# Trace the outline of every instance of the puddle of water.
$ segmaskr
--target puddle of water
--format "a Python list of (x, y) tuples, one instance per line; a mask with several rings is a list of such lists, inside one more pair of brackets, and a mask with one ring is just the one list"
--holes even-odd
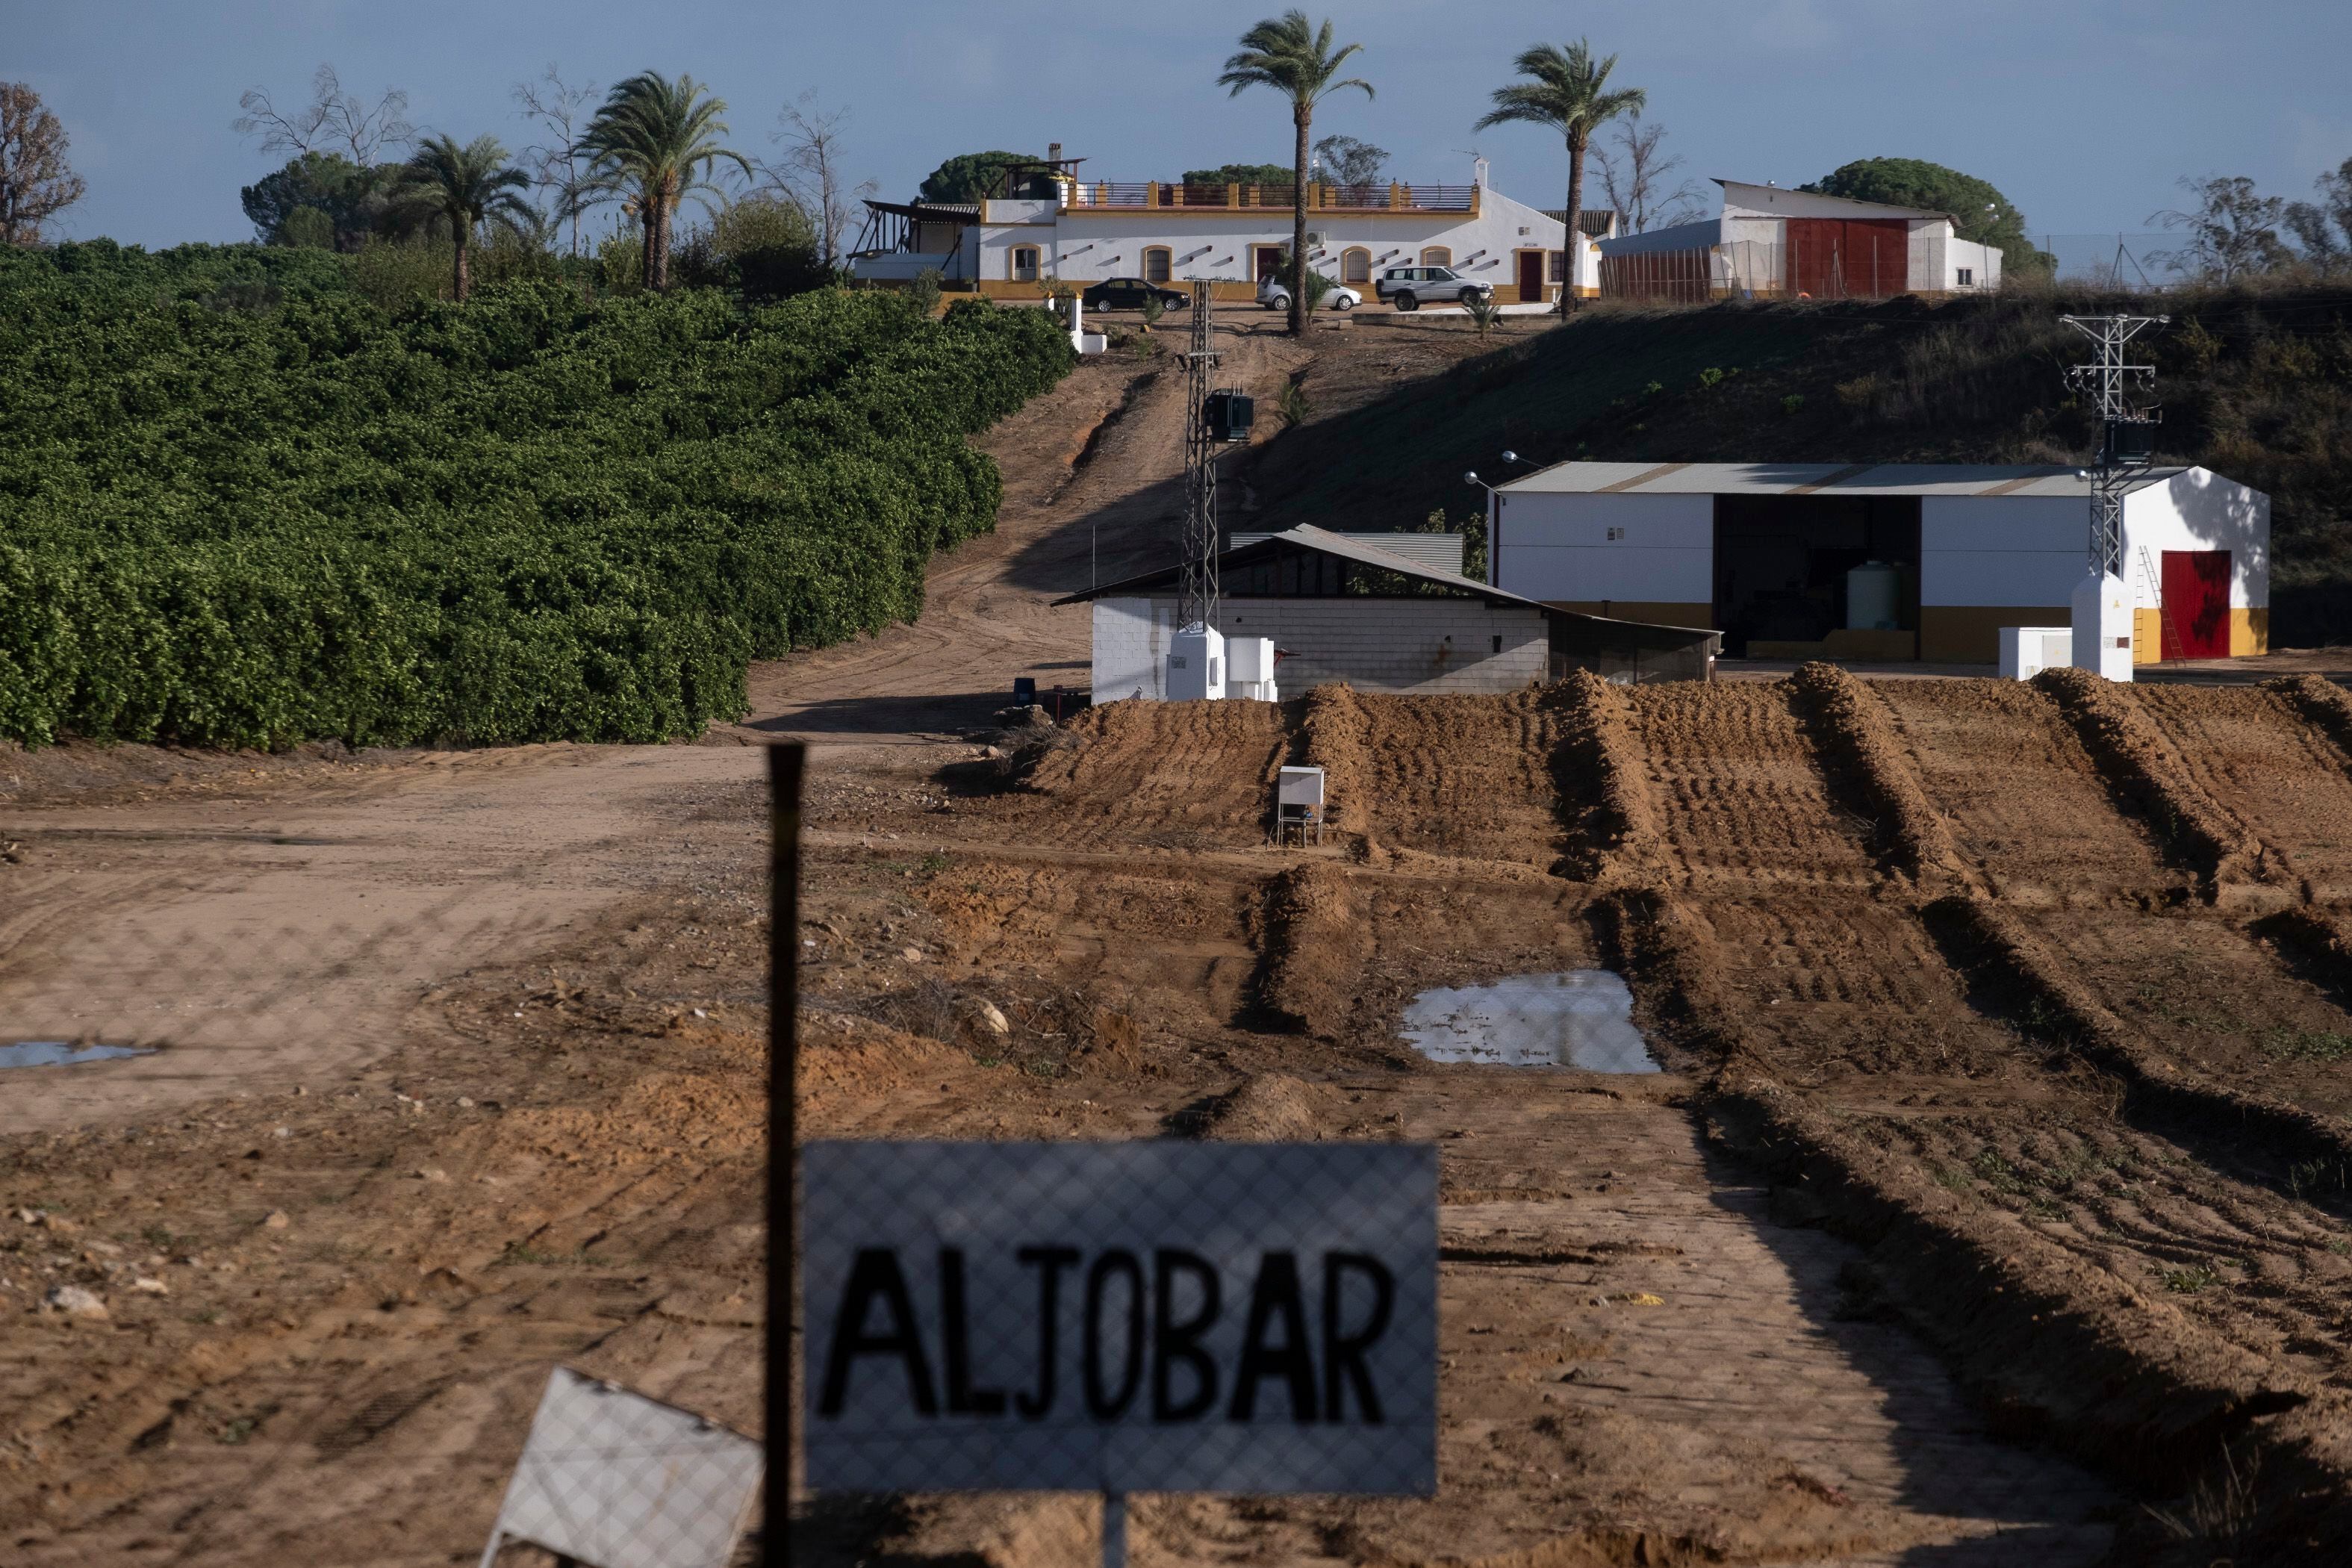
[(0, 1068), (76, 1064), (91, 1061), (153, 1054), (152, 1049), (102, 1045), (78, 1047), (61, 1041), (26, 1041), (0, 1046)]
[(1533, 1067), (1568, 1066), (1593, 1072), (1654, 1073), (1663, 1070), (1631, 1019), (1633, 995), (1620, 975), (1598, 969), (1510, 977), (1484, 985), (1422, 992), (1403, 1012), (1403, 1037), (1423, 1055), (1437, 1062)]

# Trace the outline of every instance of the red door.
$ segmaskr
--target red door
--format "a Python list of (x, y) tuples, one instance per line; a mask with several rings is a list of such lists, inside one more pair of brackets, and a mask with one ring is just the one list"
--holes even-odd
[(1786, 223), (1787, 274), (1795, 291), (1815, 298), (1883, 298), (1904, 292), (1907, 287), (1908, 224), (1904, 220), (1790, 218)]
[(2228, 551), (2168, 551), (2162, 552), (2161, 588), (2164, 631), (2161, 657), (2190, 658), (2226, 658), (2230, 653), (2229, 596), (2232, 553)]
[(1846, 220), (1845, 226), (1849, 289), (1859, 297), (1887, 298), (1906, 291), (1908, 225), (1905, 220)]
[(1517, 256), (1517, 276), (1518, 296), (1520, 302), (1541, 302), (1545, 297), (1545, 254), (1541, 251), (1520, 251)]
[(1255, 248), (1255, 277), (1257, 281), (1263, 282), (1270, 279), (1281, 279), (1286, 272), (1282, 265), (1284, 247), (1276, 246), (1260, 246)]
[(1792, 218), (1786, 221), (1786, 275), (1793, 293), (1815, 299), (1837, 297), (1834, 288), (1843, 246), (1843, 226), (1841, 220)]

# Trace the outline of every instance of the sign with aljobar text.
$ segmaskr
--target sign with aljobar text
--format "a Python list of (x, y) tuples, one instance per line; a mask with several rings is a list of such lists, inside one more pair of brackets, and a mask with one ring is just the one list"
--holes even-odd
[(1202, 1144), (1170, 1142), (1108, 1143), (823, 1142), (803, 1154), (807, 1484), (817, 1489), (871, 1491), (999, 1489), (1428, 1494), (1435, 1484), (1436, 1158), (1433, 1147), (1399, 1144)]

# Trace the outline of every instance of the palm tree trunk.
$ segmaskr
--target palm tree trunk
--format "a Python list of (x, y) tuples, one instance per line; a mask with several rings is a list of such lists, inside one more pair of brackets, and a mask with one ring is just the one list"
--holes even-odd
[(1307, 265), (1306, 237), (1311, 106), (1302, 102), (1295, 107), (1294, 208), (1293, 259), (1288, 331), (1292, 336), (1302, 336), (1307, 329), (1308, 297), (1307, 285)]
[(453, 226), (455, 233), (454, 290), (456, 300), (462, 302), (467, 298), (470, 283), (469, 260), (467, 228), (462, 226)]
[(652, 265), (652, 289), (657, 292), (666, 291), (668, 286), (668, 257), (670, 228), (670, 217), (667, 183), (664, 182), (657, 193), (655, 212), (655, 240)]
[(1580, 254), (1582, 247), (1580, 220), (1587, 139), (1571, 133), (1569, 138), (1570, 169), (1566, 217), (1566, 264), (1559, 313), (1565, 318), (1573, 309), (1580, 273)]
[(642, 195), (643, 208), (640, 215), (642, 234), (640, 265), (640, 288), (649, 290), (654, 288), (656, 236), (655, 214), (656, 205), (654, 186), (647, 184)]

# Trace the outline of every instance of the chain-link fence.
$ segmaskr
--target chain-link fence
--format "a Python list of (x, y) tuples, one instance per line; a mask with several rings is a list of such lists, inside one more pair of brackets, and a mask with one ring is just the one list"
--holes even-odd
[[(1644, 1036), (1622, 978), (1570, 963), (1553, 883), (1421, 828), (1419, 856), (1369, 865), (1333, 841), (1212, 856), (1197, 887), (1164, 865), (1094, 863), (1039, 896), (1051, 904), (1127, 878), (1163, 877), (1127, 907), (1125, 941), (1207, 947), (1244, 852), (1295, 896), (1234, 932), (1269, 968), (1236, 992), (1213, 970), (1160, 994), (1163, 1014), (1194, 999), (1206, 1021), (1181, 1043), (1146, 1039), (1166, 1018), (1060, 1000), (1025, 1012), (993, 971), (1043, 973), (1024, 956), (954, 969), (913, 912), (926, 876), (937, 904), (998, 895), (944, 850), (819, 829), (811, 881), (878, 889), (866, 927), (831, 904), (803, 918), (796, 782), (778, 774), (773, 866), (700, 867), (600, 921), (422, 891), (369, 921), (201, 923), (156, 889), (130, 910), (16, 930), (0, 972), (0, 1084), (19, 1100), (0, 1167), (0, 1300), (35, 1351), (0, 1357), (0, 1398), (26, 1415), (0, 1469), (0, 1510), (42, 1521), (11, 1538), (29, 1568), (84, 1560), (576, 1563), (633, 1568), (891, 1562), (1508, 1561), (1517, 1552), (1887, 1557), (1929, 1541), (1943, 1562), (2089, 1563), (2106, 1547), (2114, 1499), (2069, 1466), (1998, 1442), (1819, 1215), (1709, 1152), (1658, 1075), (1684, 1061)], [(796, 1085), (872, 1070), (878, 1090), (803, 1142)], [(1077, 1076), (1069, 1035), (1087, 1029), (1122, 1068)], [(1353, 952), (1377, 924), (1387, 956), (1324, 973), (1318, 949)], [(1084, 1121), (1104, 1094), (1148, 1102), (1153, 1121)], [(799, 1150), (797, 1201), (767, 1155), (772, 1134)], [(774, 1024), (821, 1018), (802, 1064)], [(1430, 905), (1441, 855), (1474, 885)], [(90, 1502), (58, 1483), (95, 1468), (111, 1489)], [(800, 997), (799, 954), (837, 957)]]

